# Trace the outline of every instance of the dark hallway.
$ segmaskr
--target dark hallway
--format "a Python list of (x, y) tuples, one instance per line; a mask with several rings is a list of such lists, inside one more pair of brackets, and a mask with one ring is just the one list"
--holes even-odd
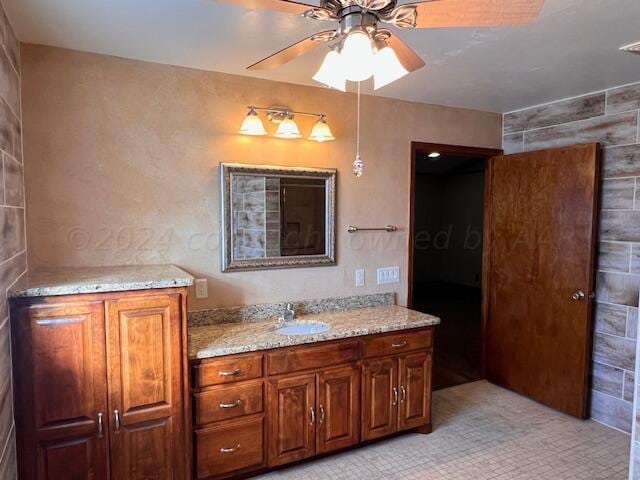
[(434, 352), (434, 388), (444, 388), (469, 382), (481, 378), (481, 299), (484, 159), (480, 158), (442, 154), (437, 157), (430, 157), (428, 151), (417, 154), (415, 167), (413, 269), (413, 291), (412, 308), (442, 317), (442, 323), (436, 332), (436, 340)]

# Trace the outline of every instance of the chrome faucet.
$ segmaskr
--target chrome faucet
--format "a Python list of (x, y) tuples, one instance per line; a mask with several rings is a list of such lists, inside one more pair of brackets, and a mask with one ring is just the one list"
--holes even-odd
[(284, 322), (290, 322), (294, 320), (295, 316), (295, 312), (291, 303), (287, 303), (281, 320)]

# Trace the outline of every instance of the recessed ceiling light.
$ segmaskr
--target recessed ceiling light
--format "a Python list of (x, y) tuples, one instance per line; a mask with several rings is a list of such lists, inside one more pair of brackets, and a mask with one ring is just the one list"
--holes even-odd
[(432, 152), (428, 154), (429, 159), (430, 158), (437, 158), (441, 156), (442, 155), (438, 152)]
[(636, 42), (631, 44), (620, 47), (620, 50), (623, 51), (629, 52), (631, 53), (640, 54), (640, 42)]

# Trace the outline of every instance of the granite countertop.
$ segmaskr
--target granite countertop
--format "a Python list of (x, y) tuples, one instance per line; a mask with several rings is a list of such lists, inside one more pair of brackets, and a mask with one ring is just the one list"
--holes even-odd
[(189, 328), (189, 359), (202, 359), (239, 353), (353, 337), (436, 325), (440, 323), (439, 318), (398, 306), (381, 306), (383, 307), (364, 308), (345, 311), (337, 311), (312, 314), (296, 318), (300, 321), (317, 321), (329, 324), (331, 328), (324, 333), (292, 336), (276, 333), (277, 320), (252, 323), (232, 323), (193, 327)]
[(40, 269), (30, 272), (12, 288), (8, 291), (9, 297), (34, 297), (91, 293), (137, 290), (191, 286), (193, 282), (193, 277), (174, 265), (138, 265), (134, 266), (90, 267), (75, 268), (71, 267)]

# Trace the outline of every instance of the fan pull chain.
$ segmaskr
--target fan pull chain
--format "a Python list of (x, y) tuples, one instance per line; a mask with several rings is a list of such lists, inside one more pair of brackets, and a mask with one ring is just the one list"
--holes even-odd
[(360, 99), (361, 97), (360, 82), (357, 82), (357, 118), (356, 141), (356, 157), (353, 163), (353, 172), (356, 177), (361, 177), (363, 174), (363, 162), (360, 156)]

